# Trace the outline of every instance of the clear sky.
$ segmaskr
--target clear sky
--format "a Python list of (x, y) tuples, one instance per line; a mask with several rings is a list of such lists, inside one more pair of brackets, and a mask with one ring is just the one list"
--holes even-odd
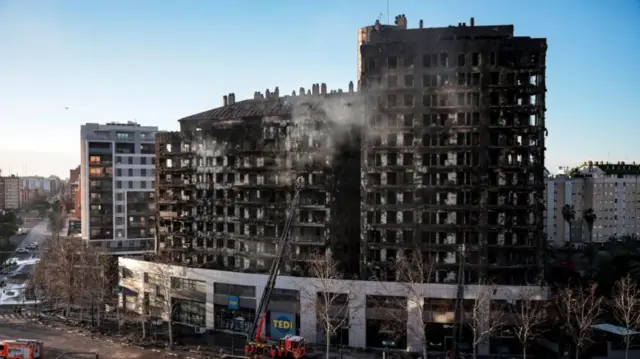
[[(172, 0), (0, 0), (0, 166), (5, 172), (68, 176), (68, 169), (80, 163), (80, 125), (85, 122), (126, 121), (132, 120), (170, 130), (178, 129), (177, 119), (196, 112), (220, 106), (223, 94), (235, 91), (237, 100), (252, 97), (254, 91), (279, 86), (282, 93), (323, 81), (331, 88), (347, 88), (348, 82), (356, 79), (356, 34), (359, 27), (373, 24), (377, 18), (387, 21), (387, 0), (266, 1), (262, 0)], [(547, 167), (552, 171), (559, 165), (574, 165), (584, 160), (640, 161), (638, 139), (640, 132), (640, 0), (482, 1), (389, 0), (389, 19), (400, 13), (406, 14), (410, 27), (417, 27), (420, 18), (428, 27), (453, 25), (475, 16), (477, 25), (514, 24), (517, 35), (548, 38), (547, 107), (548, 142)]]

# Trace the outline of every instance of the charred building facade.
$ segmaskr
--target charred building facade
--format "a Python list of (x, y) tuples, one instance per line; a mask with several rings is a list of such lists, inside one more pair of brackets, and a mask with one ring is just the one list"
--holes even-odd
[[(253, 99), (236, 102), (234, 93), (224, 97), (222, 107), (180, 119), (181, 131), (160, 133), (156, 137), (157, 179), (156, 193), (158, 215), (157, 250), (172, 253), (173, 259), (187, 265), (209, 268), (254, 272), (268, 272), (276, 250), (276, 243), (282, 233), (288, 211), (295, 210), (295, 219), (282, 273), (305, 276), (305, 262), (315, 254), (330, 250), (343, 266), (344, 272), (357, 274), (359, 270), (360, 126), (363, 120), (363, 102), (350, 83), (349, 92), (327, 91), (326, 85), (315, 84), (308, 92), (303, 88), (289, 96), (281, 96), (278, 90), (255, 93)], [(302, 176), (305, 183), (299, 204), (295, 209), (291, 204), (294, 192), (293, 182)]]
[(514, 26), (477, 26), (473, 21), (444, 28), (424, 28), (408, 29), (406, 16), (399, 15), (394, 26), (377, 23), (359, 31), (358, 85), (366, 95), (367, 107), (377, 109), (368, 118), (362, 149), (362, 276), (393, 280), (394, 274), (390, 264), (418, 249), (435, 264), (433, 281), (441, 283), (476, 283), (490, 278), (500, 284), (533, 283), (540, 279), (544, 200), (545, 102), (545, 75), (546, 39), (514, 36)]
[(443, 28), (407, 28), (407, 18), (401, 14), (394, 25), (378, 24), (360, 29), (358, 36), (358, 91), (328, 92), (325, 85), (314, 85), (290, 96), (281, 96), (278, 89), (255, 94), (253, 99), (236, 102), (234, 93), (224, 97), (222, 107), (181, 119), (181, 131), (157, 135), (157, 250), (170, 252), (182, 263), (221, 269), (267, 271), (293, 195), (292, 180), (302, 176), (306, 183), (297, 215), (284, 273), (305, 274), (304, 260), (312, 253), (329, 249), (343, 264), (345, 271), (365, 279), (396, 280), (393, 265), (418, 251), (434, 265), (431, 282), (463, 285), (492, 280), (497, 284), (520, 285), (541, 279), (544, 200), (545, 86), (546, 39), (514, 36), (514, 26), (477, 26), (474, 21)]

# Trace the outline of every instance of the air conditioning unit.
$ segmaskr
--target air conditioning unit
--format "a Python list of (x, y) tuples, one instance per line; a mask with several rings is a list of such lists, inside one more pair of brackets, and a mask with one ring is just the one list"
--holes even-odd
[(206, 328), (204, 327), (195, 327), (194, 330), (195, 328), (195, 333), (198, 334), (202, 334), (206, 333)]

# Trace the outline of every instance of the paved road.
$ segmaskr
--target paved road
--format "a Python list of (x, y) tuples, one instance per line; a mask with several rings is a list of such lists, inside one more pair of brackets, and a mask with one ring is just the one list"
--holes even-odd
[(48, 229), (48, 220), (42, 220), (34, 226), (26, 236), (19, 236), (15, 239), (18, 243), (17, 251), (7, 260), (16, 262), (15, 264), (4, 269), (0, 273), (0, 282), (3, 282), (6, 286), (0, 293), (0, 306), (4, 304), (13, 305), (23, 300), (23, 289), (19, 288), (28, 280), (30, 274), (39, 255), (38, 251), (17, 252), (18, 249), (23, 248), (32, 243), (37, 243), (40, 249), (49, 237)]
[[(155, 352), (148, 350), (143, 350), (132, 347), (123, 347), (122, 345), (98, 339), (65, 330), (60, 330), (22, 320), (15, 319), (13, 320), (0, 320), (0, 340), (13, 339), (20, 338), (42, 340), (45, 346), (45, 357), (53, 359), (65, 352), (76, 352), (81, 351), (98, 352), (101, 359), (164, 359), (171, 358), (176, 359), (176, 356), (169, 356), (160, 352)], [(70, 358), (83, 358), (79, 355), (67, 357)]]

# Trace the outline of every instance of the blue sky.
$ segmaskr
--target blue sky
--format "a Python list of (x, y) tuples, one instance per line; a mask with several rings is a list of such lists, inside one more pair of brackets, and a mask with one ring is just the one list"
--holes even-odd
[[(237, 100), (251, 97), (254, 91), (279, 86), (282, 93), (323, 81), (331, 88), (347, 88), (348, 82), (356, 79), (356, 34), (359, 27), (373, 24), (377, 18), (387, 19), (387, 0), (262, 1), (176, 0), (48, 0), (0, 0), (0, 167), (6, 172), (68, 176), (68, 169), (79, 163), (79, 128), (82, 123), (132, 120), (170, 130), (178, 128), (177, 119), (199, 111), (220, 106), (223, 94), (235, 91)], [(517, 35), (548, 38), (547, 107), (548, 142), (547, 167), (552, 170), (559, 165), (573, 165), (584, 160), (640, 161), (637, 138), (640, 133), (640, 0), (482, 1), (389, 0), (390, 20), (398, 13), (406, 14), (410, 27), (417, 27), (420, 18), (428, 26), (445, 26), (467, 21), (473, 15), (478, 25), (514, 23)]]

